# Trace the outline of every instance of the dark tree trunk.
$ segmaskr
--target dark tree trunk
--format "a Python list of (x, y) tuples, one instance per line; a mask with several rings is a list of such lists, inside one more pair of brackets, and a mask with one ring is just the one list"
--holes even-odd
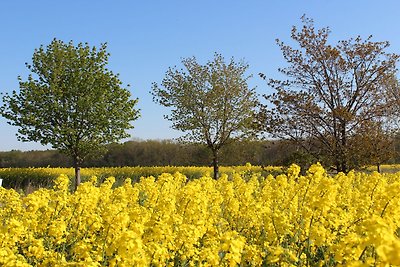
[(335, 166), (336, 164), (336, 170), (339, 174), (340, 170), (340, 166), (339, 162), (336, 162)]
[(75, 191), (76, 191), (78, 187), (81, 182), (80, 169), (80, 163), (78, 158), (76, 158), (78, 157), (74, 158), (74, 162), (75, 176), (75, 189), (74, 187)]
[(341, 172), (346, 173), (348, 172), (348, 169), (347, 164), (345, 158), (342, 162), (341, 167)]
[(219, 165), (218, 158), (218, 149), (214, 149), (212, 150), (213, 154), (213, 166), (214, 176), (213, 176), (215, 180), (218, 178), (219, 174), (219, 168), (218, 163)]
[(341, 140), (340, 159), (340, 172), (347, 173), (348, 171), (347, 160), (347, 156), (345, 151), (347, 147), (347, 141), (346, 134), (347, 134), (346, 130), (346, 126), (345, 122), (342, 122), (341, 125)]
[(381, 173), (381, 167), (380, 169), (381, 166), (378, 162), (377, 164), (377, 169), (378, 173)]

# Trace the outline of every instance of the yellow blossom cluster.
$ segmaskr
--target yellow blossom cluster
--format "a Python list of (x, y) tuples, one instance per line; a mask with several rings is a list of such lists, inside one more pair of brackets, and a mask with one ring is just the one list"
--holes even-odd
[(26, 196), (21, 195), (11, 189), (0, 188), (0, 266), (372, 266), (400, 266), (400, 174), (354, 173), (329, 176), (321, 165), (312, 165), (305, 175), (300, 175), (300, 167), (292, 165), (285, 174), (264, 177), (256, 172), (249, 178), (246, 171), (214, 180), (208, 175), (189, 181), (186, 176), (179, 173), (144, 178), (133, 184), (129, 178), (120, 187), (114, 187), (115, 178), (111, 177), (99, 185), (94, 177), (82, 184), (72, 194), (69, 190), (69, 177), (60, 174), (53, 189), (40, 189)]
[[(82, 180), (85, 181), (95, 175), (101, 181), (111, 176), (115, 177), (117, 186), (122, 184), (125, 178), (130, 177), (133, 182), (139, 181), (141, 177), (156, 176), (166, 173), (174, 173), (178, 172), (184, 174), (189, 179), (199, 178), (213, 173), (213, 167), (189, 166), (154, 166), (150, 167), (137, 166), (135, 167), (112, 167), (90, 168), (82, 168), (81, 171)], [(49, 187), (58, 176), (62, 174), (66, 175), (72, 179), (75, 174), (74, 168), (54, 168), (48, 167), (46, 168), (0, 168), (0, 179), (3, 179), (3, 185), (16, 189), (24, 189), (28, 184), (34, 187)], [(256, 172), (271, 173), (281, 173), (283, 168), (278, 166), (266, 166), (264, 167), (247, 164), (244, 166), (220, 166), (219, 172), (230, 176), (234, 173), (252, 173)]]

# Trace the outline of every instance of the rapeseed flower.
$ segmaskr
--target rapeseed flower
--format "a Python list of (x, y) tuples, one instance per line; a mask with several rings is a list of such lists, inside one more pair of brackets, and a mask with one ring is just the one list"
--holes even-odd
[(370, 174), (351, 172), (330, 177), (320, 164), (315, 164), (302, 176), (298, 165), (292, 165), (287, 172), (276, 176), (262, 177), (260, 173), (249, 173), (254, 166), (247, 166), (241, 171), (221, 175), (220, 179), (214, 180), (207, 174), (198, 179), (190, 180), (179, 172), (172, 174), (165, 173), (157, 177), (142, 177), (139, 182), (134, 183), (128, 178), (117, 187), (115, 177), (109, 177), (99, 184), (96, 175), (81, 184), (75, 192), (70, 192), (69, 176), (61, 175), (55, 180), (53, 189), (41, 189), (25, 196), (11, 189), (0, 188), (0, 266), (240, 266), (260, 266), (264, 265), (295, 266), (313, 265), (338, 266), (400, 265), (400, 193), (400, 174)]

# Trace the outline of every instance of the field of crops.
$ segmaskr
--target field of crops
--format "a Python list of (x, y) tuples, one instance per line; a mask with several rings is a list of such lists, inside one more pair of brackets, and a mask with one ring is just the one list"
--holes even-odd
[[(194, 167), (172, 166), (142, 167), (119, 167), (87, 168), (81, 168), (82, 181), (87, 181), (93, 176), (97, 177), (99, 182), (103, 181), (107, 178), (113, 176), (116, 180), (115, 185), (118, 186), (122, 184), (126, 178), (130, 178), (134, 182), (138, 182), (141, 177), (158, 176), (164, 173), (168, 173), (173, 174), (177, 172), (183, 174), (190, 180), (213, 174), (213, 167), (202, 167), (192, 166)], [(3, 181), (3, 187), (24, 191), (25, 193), (43, 187), (48, 188), (54, 185), (53, 181), (61, 174), (68, 176), (73, 183), (75, 174), (73, 168), (49, 168), (0, 168), (0, 177)], [(263, 175), (282, 173), (283, 168), (276, 166), (253, 166), (249, 164), (243, 166), (234, 166), (230, 167), (224, 166), (220, 166), (220, 173), (230, 176), (234, 173), (260, 173)], [(69, 188), (73, 188), (72, 184)], [(28, 187), (32, 187), (30, 190)]]
[(400, 174), (357, 173), (353, 172), (331, 176), (319, 165), (313, 165), (304, 176), (300, 175), (300, 168), (294, 164), (285, 174), (264, 176), (261, 172), (245, 170), (222, 175), (221, 179), (213, 180), (208, 173), (200, 178), (191, 180), (179, 173), (143, 178), (135, 183), (128, 179), (119, 187), (112, 186), (116, 179), (111, 177), (99, 184), (94, 176), (72, 193), (69, 189), (69, 177), (61, 174), (55, 181), (54, 189), (38, 189), (29, 195), (18, 194), (14, 189), (0, 188), (0, 266), (339, 266), (377, 266), (400, 265)]

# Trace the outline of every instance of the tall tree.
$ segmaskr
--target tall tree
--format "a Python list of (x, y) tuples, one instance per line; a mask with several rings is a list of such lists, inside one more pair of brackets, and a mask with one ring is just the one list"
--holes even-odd
[(315, 29), (313, 20), (303, 17), (303, 26), (300, 30), (293, 26), (291, 37), (298, 45), (297, 49), (277, 40), (288, 66), (278, 70), (289, 79), (285, 80), (269, 79), (269, 85), (276, 91), (272, 94), (265, 97), (271, 102), (265, 106), (267, 131), (276, 137), (292, 139), (318, 158), (323, 158), (326, 164), (334, 166), (337, 171), (348, 171), (352, 155), (348, 149), (352, 147), (351, 140), (353, 135), (361, 133), (368, 134), (368, 132), (357, 130), (366, 127), (366, 123), (378, 121), (387, 114), (389, 103), (385, 96), (385, 81), (392, 78), (396, 71), (396, 64), (400, 56), (386, 52), (389, 42), (371, 42), (371, 36), (364, 40), (359, 36), (353, 39), (340, 41), (335, 45), (328, 44), (329, 28)]
[(236, 140), (242, 139), (251, 136), (255, 111), (258, 102), (255, 89), (249, 89), (247, 82), (250, 77), (244, 75), (249, 66), (242, 62), (235, 62), (233, 58), (227, 64), (221, 54), (215, 54), (214, 59), (203, 65), (199, 64), (195, 57), (183, 59), (182, 63), (185, 69), (169, 68), (160, 86), (156, 83), (153, 84), (152, 92), (155, 102), (172, 109), (171, 114), (164, 117), (173, 122), (172, 128), (183, 131), (186, 135), (182, 138), (186, 141), (205, 144), (212, 152), (213, 156), (214, 178), (218, 178), (218, 151), (225, 145)]
[(20, 141), (37, 141), (44, 145), (51, 144), (53, 148), (65, 153), (72, 158), (75, 170), (76, 187), (80, 182), (80, 167), (84, 159), (90, 156), (100, 156), (104, 151), (104, 145), (128, 137), (126, 129), (132, 128), (130, 122), (138, 118), (138, 112), (135, 108), (138, 99), (130, 99), (131, 95), (127, 89), (122, 87), (122, 83), (117, 75), (106, 68), (109, 56), (106, 50), (106, 44), (101, 45), (99, 49), (80, 43), (76, 46), (72, 42), (66, 43), (55, 39), (46, 47), (42, 46), (34, 51), (32, 64), (25, 64), (31, 73), (26, 81), (19, 77), (20, 92), (13, 91), (11, 95), (7, 94), (3, 96), (3, 104), (1, 108), (1, 114), (9, 120), (9, 124), (19, 127), (17, 136)]

